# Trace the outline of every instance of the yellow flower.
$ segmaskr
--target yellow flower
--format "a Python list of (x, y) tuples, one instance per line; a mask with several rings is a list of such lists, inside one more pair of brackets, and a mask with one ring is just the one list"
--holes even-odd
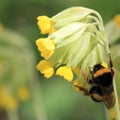
[(54, 53), (55, 45), (52, 39), (51, 41), (49, 38), (41, 38), (37, 40), (36, 41), (36, 45), (38, 46), (38, 50), (41, 52), (41, 56), (45, 58), (46, 59), (47, 59)]
[(15, 99), (12, 95), (8, 94), (8, 93), (5, 88), (4, 90), (4, 87), (0, 86), (0, 106), (1, 106), (6, 109), (13, 110), (18, 108), (18, 103), (17, 99)]
[(72, 81), (73, 79), (73, 74), (71, 68), (67, 66), (63, 66), (63, 67), (58, 68), (56, 72), (56, 75), (59, 75), (65, 77), (63, 78), (69, 81)]
[(3, 107), (7, 109), (13, 110), (18, 108), (18, 103), (17, 98), (16, 100), (13, 96), (7, 95), (9, 96), (5, 96), (3, 104)]
[(49, 17), (45, 16), (38, 16), (37, 21), (38, 19), (37, 25), (38, 23), (39, 29), (40, 29), (42, 34), (44, 34), (51, 33), (55, 31), (54, 27), (53, 29), (54, 22), (52, 21), (51, 20)]
[(40, 61), (36, 67), (42, 74), (44, 74), (45, 77), (48, 78), (52, 77), (53, 73), (54, 75), (54, 70), (53, 66), (49, 61), (43, 60), (41, 61)]
[(29, 90), (27, 88), (23, 87), (21, 88), (19, 88), (18, 92), (18, 96), (20, 100), (24, 101), (28, 100), (28, 99), (30, 96)]
[[(101, 63), (101, 61), (105, 61), (107, 64), (108, 62), (108, 54), (109, 52), (108, 41), (106, 38), (102, 19), (98, 12), (87, 8), (81, 7), (73, 7), (65, 10), (61, 12), (50, 18), (46, 16), (40, 16), (36, 19), (38, 19), (38, 25), (41, 30), (42, 34), (49, 33), (47, 38), (43, 38), (39, 39), (36, 42), (37, 47), (38, 45), (38, 49), (41, 53), (41, 55), (45, 60), (41, 61), (37, 66), (37, 69), (42, 73), (48, 78), (52, 76), (54, 72), (53, 66), (46, 65), (50, 62), (46, 61), (47, 60), (48, 60), (53, 64), (55, 68), (58, 68), (55, 73), (60, 76), (64, 77), (65, 80), (71, 81), (76, 77), (80, 82), (84, 84), (86, 82), (83, 77), (82, 72), (80, 69), (86, 72), (86, 76), (90, 76), (89, 67), (93, 67), (96, 63)], [(55, 28), (55, 32), (51, 32), (53, 28)], [(103, 64), (105, 66), (104, 62)]]
[(119, 28), (120, 26), (120, 14), (116, 15), (113, 19), (113, 20)]
[(115, 110), (113, 109), (112, 108), (109, 112), (110, 120), (114, 120), (115, 118)]

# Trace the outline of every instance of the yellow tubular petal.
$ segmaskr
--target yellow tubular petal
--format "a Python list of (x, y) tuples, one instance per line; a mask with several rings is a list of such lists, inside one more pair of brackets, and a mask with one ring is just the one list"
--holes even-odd
[(49, 68), (45, 70), (44, 73), (44, 77), (48, 78), (52, 77), (54, 73), (54, 69), (53, 68)]
[(63, 78), (69, 81), (72, 81), (73, 79), (73, 74), (71, 68), (67, 66), (63, 66), (63, 67), (58, 68), (56, 72), (56, 76), (57, 75), (65, 77)]
[(38, 47), (40, 51), (44, 51), (45, 49), (49, 50), (53, 50), (55, 47), (54, 41), (49, 39), (50, 38), (38, 38), (40, 39), (36, 40), (36, 44)]
[(54, 69), (52, 64), (48, 61), (47, 60), (43, 60), (41, 61), (40, 61), (36, 67), (38, 71), (39, 70), (42, 74), (45, 74), (43, 75), (47, 78), (50, 78), (54, 73)]
[(43, 51), (41, 52), (41, 56), (45, 58), (46, 59), (50, 58), (50, 56), (55, 52), (52, 50), (50, 51)]
[(36, 45), (38, 46), (38, 50), (41, 52), (41, 56), (45, 58), (46, 59), (47, 59), (54, 53), (55, 45), (52, 39), (51, 41), (49, 38), (41, 38), (37, 40), (36, 41)]
[(113, 19), (113, 20), (119, 28), (120, 26), (120, 14), (116, 15)]
[(49, 17), (45, 16), (40, 16), (36, 19), (38, 20), (37, 25), (38, 23), (39, 29), (40, 29), (42, 34), (46, 34), (49, 33), (54, 32), (53, 24), (54, 26), (54, 24)]

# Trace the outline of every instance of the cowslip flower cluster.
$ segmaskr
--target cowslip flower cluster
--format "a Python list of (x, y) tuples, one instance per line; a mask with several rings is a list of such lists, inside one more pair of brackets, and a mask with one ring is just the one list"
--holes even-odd
[(4, 88), (6, 87), (0, 86), (0, 107), (4, 108), (5, 109), (6, 109), (10, 110), (8, 109), (12, 110), (17, 108), (18, 107), (18, 103), (17, 99), (13, 96), (9, 94), (9, 92)]
[[(22, 37), (10, 30), (8, 30), (1, 25), (3, 24), (0, 24), (0, 109), (7, 110), (14, 110), (16, 111), (20, 106), (22, 101), (23, 102), (27, 102), (27, 100), (29, 100), (31, 96), (30, 87), (27, 85), (28, 83), (27, 79), (28, 81), (29, 79), (31, 74), (31, 78), (32, 80), (33, 72), (34, 71), (28, 71), (33, 67), (28, 62), (31, 57), (32, 50), (29, 55), (30, 48), (28, 51), (29, 46), (28, 48), (29, 45), (23, 37)], [(18, 55), (18, 53), (20, 57), (19, 58), (17, 57), (16, 59), (16, 55)], [(24, 72), (23, 69), (23, 65), (24, 67)], [(24, 53), (22, 52), (20, 51), (24, 51)], [(26, 48), (27, 46), (27, 49), (23, 49)], [(27, 65), (28, 64), (30, 65)]]
[(42, 60), (38, 63), (37, 68), (46, 78), (51, 78), (54, 74), (57, 75), (64, 77), (64, 79), (70, 81), (70, 82), (74, 80), (74, 84), (82, 84), (82, 85), (86, 82), (83, 78), (84, 74), (83, 76), (84, 71), (88, 76), (90, 76), (89, 69), (89, 67), (93, 67), (95, 64), (103, 61), (108, 64), (108, 52), (109, 54), (108, 42), (106, 38), (103, 24), (102, 19), (98, 12), (94, 11), (94, 10), (82, 7), (71, 7), (61, 12), (50, 18), (47, 16), (40, 16), (36, 19), (39, 21), (37, 23), (41, 32), (41, 34), (48, 34), (48, 38), (40, 38), (36, 40), (36, 44), (40, 53), (43, 58), (43, 60)]

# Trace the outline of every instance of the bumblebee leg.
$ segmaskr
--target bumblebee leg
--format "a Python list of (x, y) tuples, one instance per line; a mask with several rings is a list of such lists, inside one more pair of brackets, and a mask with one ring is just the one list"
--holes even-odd
[(78, 88), (80, 88), (78, 89), (84, 93), (82, 94), (89, 96), (89, 92), (87, 88), (81, 86), (75, 85), (74, 86)]
[(81, 73), (85, 81), (88, 82), (89, 81), (88, 77), (84, 71), (82, 70), (81, 69)]

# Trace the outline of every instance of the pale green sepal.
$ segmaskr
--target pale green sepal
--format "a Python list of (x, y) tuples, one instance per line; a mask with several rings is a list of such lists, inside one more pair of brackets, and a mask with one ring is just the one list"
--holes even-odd
[(73, 35), (73, 37), (75, 33), (79, 31), (80, 36), (85, 30), (87, 26), (87, 24), (86, 24), (75, 22), (72, 23), (67, 25), (63, 27), (57, 31), (49, 35), (49, 38), (54, 39), (55, 43), (58, 44), (60, 43), (58, 42), (61, 42), (65, 40), (69, 37)]
[(85, 34), (79, 38), (79, 40), (75, 42), (73, 47), (71, 49), (70, 53), (68, 57), (68, 65), (73, 67), (74, 69), (77, 65), (78, 66), (79, 63), (82, 62), (82, 61), (88, 53), (89, 53), (93, 46), (91, 43), (92, 41), (91, 42), (91, 37), (90, 33), (87, 33)]
[(68, 44), (65, 45), (60, 47), (56, 48), (54, 53), (49, 60), (56, 65), (63, 64), (67, 64), (68, 66), (72, 66), (72, 68), (76, 68), (74, 67), (78, 66), (79, 63), (83, 61), (81, 60), (84, 60), (87, 55), (94, 47), (94, 45), (97, 43), (92, 39), (90, 38), (92, 38), (90, 33), (87, 33), (83, 35), (78, 37), (76, 40), (74, 39), (76, 41), (72, 41), (72, 43)]
[(72, 22), (74, 22), (77, 21), (75, 22), (79, 21), (80, 23), (80, 19), (81, 20), (88, 15), (94, 12), (93, 11), (93, 10), (87, 8), (81, 7), (72, 7), (70, 8), (69, 8), (63, 11), (52, 17), (52, 21), (56, 22), (55, 26), (54, 27), (58, 29), (59, 28), (63, 26)]

